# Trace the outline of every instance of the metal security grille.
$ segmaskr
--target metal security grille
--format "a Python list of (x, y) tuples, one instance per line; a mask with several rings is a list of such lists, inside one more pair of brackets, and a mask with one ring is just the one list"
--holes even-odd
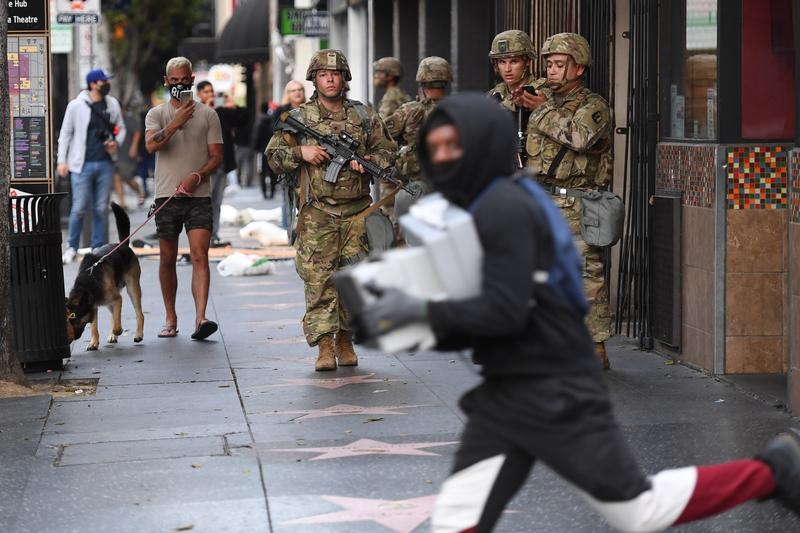
[(613, 105), (613, 79), (614, 65), (613, 42), (615, 14), (614, 8), (615, 4), (614, 0), (582, 0), (580, 8), (580, 32), (589, 42), (593, 57), (593, 65), (588, 70), (586, 76), (586, 84), (589, 89), (601, 95)]
[(631, 40), (628, 70), (628, 100), (627, 127), (618, 133), (627, 133), (624, 161), (624, 184), (622, 194), (627, 208), (625, 232), (620, 247), (616, 321), (616, 331), (639, 339), (641, 345), (648, 349), (652, 347), (652, 228), (651, 198), (655, 191), (655, 150), (657, 138), (658, 111), (657, 106), (657, 0), (630, 0), (630, 30), (624, 35)]
[[(530, 0), (497, 0), (495, 3), (495, 34), (508, 29), (520, 29), (524, 31), (528, 31), (531, 20), (531, 4)], [(534, 39), (534, 46), (537, 46)]]
[[(549, 36), (557, 33), (568, 32), (579, 32), (580, 2), (576, 0), (532, 0), (531, 6), (530, 35), (537, 51)], [(540, 56), (539, 61), (539, 75), (545, 75), (544, 63)]]
[(653, 337), (658, 340), (674, 348), (679, 348), (681, 339), (681, 192), (662, 192), (655, 194), (652, 201), (653, 232), (652, 234), (653, 250), (652, 264), (653, 292)]

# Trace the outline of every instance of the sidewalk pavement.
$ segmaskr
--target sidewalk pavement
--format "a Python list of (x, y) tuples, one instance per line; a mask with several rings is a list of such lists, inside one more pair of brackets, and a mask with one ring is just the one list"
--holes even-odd
[[(47, 396), (0, 400), (0, 531), (7, 532), (392, 532), (426, 532), (433, 499), (450, 466), (464, 418), (456, 403), (461, 394), (478, 381), (474, 366), (456, 353), (422, 353), (393, 356), (361, 350), (360, 366), (322, 374), (313, 372), (315, 352), (304, 343), (300, 322), (303, 310), (302, 286), (290, 261), (278, 262), (278, 273), (269, 276), (224, 278), (213, 272), (208, 317), (220, 323), (220, 331), (205, 342), (191, 341), (193, 306), (189, 290), (191, 267), (179, 265), (179, 337), (172, 339), (156, 338), (163, 316), (156, 259), (142, 259), (146, 339), (139, 345), (133, 344), (134, 315), (128, 301), (123, 306), (124, 333), (119, 343), (86, 353), (86, 337), (76, 342), (62, 379), (98, 379), (96, 396), (52, 399)], [(631, 341), (617, 338), (608, 344), (613, 370), (606, 373), (619, 418), (634, 451), (646, 471), (751, 456), (773, 435), (798, 421), (723, 382), (636, 349)], [(590, 508), (543, 465), (539, 465), (503, 516), (497, 532), (611, 532)], [(772, 502), (747, 505), (714, 519), (675, 529), (684, 532), (783, 532), (800, 530), (800, 521)], [(242, 191), (231, 202), (237, 206), (273, 207), (250, 191)], [(100, 329), (103, 341), (109, 330), (108, 313), (102, 310)], [(78, 268), (75, 263), (64, 268), (68, 288)], [(233, 228), (224, 228), (222, 237), (236, 239)], [(145, 217), (142, 211), (133, 215), (134, 226)]]

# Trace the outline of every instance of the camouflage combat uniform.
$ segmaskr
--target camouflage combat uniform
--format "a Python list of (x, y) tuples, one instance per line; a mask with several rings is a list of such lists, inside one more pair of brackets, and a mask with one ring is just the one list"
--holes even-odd
[[(584, 87), (579, 86), (567, 95), (551, 95), (545, 103), (533, 111), (529, 119), (526, 149), (528, 157), (527, 166), (537, 174), (539, 180), (546, 188), (551, 187), (582, 189), (606, 189), (610, 181), (613, 168), (610, 137), (612, 129), (611, 113), (606, 100)], [(573, 197), (553, 197), (576, 235), (575, 242), (584, 260), (584, 285), (591, 307), (586, 321), (595, 343), (602, 343), (611, 336), (611, 316), (604, 274), (605, 249), (588, 245), (581, 239), (579, 222), (580, 200)], [(559, 34), (548, 39), (542, 49), (542, 55), (554, 53), (569, 53), (579, 65), (589, 65), (591, 61), (587, 43), (576, 51), (586, 40), (574, 34)], [(551, 173), (550, 168), (563, 146), (567, 149), (558, 167)]]
[[(445, 59), (437, 56), (425, 57), (420, 63), (416, 76), (416, 82), (420, 85), (422, 94), (415, 100), (404, 104), (386, 120), (387, 129), (400, 146), (396, 162), (397, 169), (421, 195), (429, 192), (427, 183), (421, 180), (421, 171), (417, 153), (417, 148), (419, 133), (425, 121), (436, 106), (437, 99), (425, 95), (425, 90), (436, 89), (445, 89), (453, 78), (451, 66)], [(398, 215), (404, 214), (416, 199), (404, 191), (398, 191), (395, 204), (398, 210)], [(402, 235), (396, 223), (395, 212), (388, 211), (395, 225), (398, 242), (402, 242)]]
[[(306, 312), (303, 319), (304, 334), (309, 345), (315, 347), (322, 337), (346, 329), (347, 320), (330, 277), (335, 271), (366, 256), (368, 252), (365, 219), (355, 216), (371, 205), (370, 175), (354, 172), (345, 164), (335, 184), (323, 180), (327, 165), (314, 166), (303, 161), (299, 145), (317, 145), (315, 139), (297, 138), (292, 132), (276, 130), (266, 149), (269, 164), (275, 172), (290, 173), (298, 170), (301, 174), (298, 182), (304, 184), (304, 190), (299, 191), (301, 209), (298, 216), (295, 266), (305, 286)], [(315, 93), (309, 101), (290, 112), (294, 118), (323, 134), (330, 134), (345, 131), (359, 141), (358, 155), (367, 156), (381, 167), (392, 166), (395, 156), (396, 146), (387, 133), (384, 125), (376, 113), (359, 102), (345, 99), (343, 109), (335, 113), (328, 111), (319, 101)]]
[[(536, 56), (531, 40), (527, 33), (519, 30), (508, 30), (495, 35), (488, 56), (491, 62), (496, 65), (497, 59), (515, 57), (523, 57), (530, 61), (528, 73), (521, 82), (522, 86), (532, 85), (538, 93), (549, 95), (549, 89), (545, 79), (537, 79), (530, 71)], [(527, 127), (530, 111), (523, 108), (518, 108), (511, 98), (511, 92), (506, 82), (500, 82), (495, 87), (488, 91), (487, 95), (498, 102), (513, 115), (514, 122), (518, 130), (518, 136), (519, 142), (517, 163), (518, 167), (524, 166), (525, 147)]]
[(400, 146), (396, 163), (397, 170), (410, 181), (416, 181), (420, 179), (420, 169), (416, 151), (418, 135), (425, 120), (435, 107), (436, 101), (431, 98), (419, 97), (412, 101), (404, 104), (386, 120), (387, 130)]
[(379, 105), (378, 112), (381, 118), (385, 119), (395, 112), (400, 106), (410, 101), (411, 97), (398, 86), (390, 86), (386, 91)]

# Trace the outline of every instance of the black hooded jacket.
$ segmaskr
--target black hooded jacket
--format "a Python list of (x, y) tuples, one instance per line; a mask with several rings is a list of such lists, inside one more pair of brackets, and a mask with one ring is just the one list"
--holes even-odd
[(419, 158), (423, 174), (432, 186), (452, 202), (464, 208), (471, 209), (484, 252), (483, 291), (479, 296), (466, 300), (429, 303), (429, 319), (439, 341), (439, 348), (472, 347), (474, 360), (482, 366), (485, 377), (512, 377), (526, 375), (545, 375), (600, 370), (591, 339), (580, 314), (546, 286), (533, 284), (533, 271), (549, 268), (553, 252), (551, 234), (543, 212), (535, 201), (518, 185), (508, 178), (512, 173), (516, 141), (515, 127), (507, 113), (495, 102), (479, 93), (465, 93), (442, 99), (419, 134), (423, 140), (433, 125), (449, 122), (455, 125), (461, 136), (463, 155), (454, 168), (443, 171), (432, 164), (424, 142), (418, 143)]

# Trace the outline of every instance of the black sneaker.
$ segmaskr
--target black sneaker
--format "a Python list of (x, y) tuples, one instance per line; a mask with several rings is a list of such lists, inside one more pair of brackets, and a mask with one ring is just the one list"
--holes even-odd
[(755, 458), (767, 464), (772, 470), (775, 482), (776, 489), (773, 495), (780, 503), (800, 516), (800, 433), (797, 429), (791, 428), (785, 433), (779, 435), (771, 440), (766, 446)]
[(218, 238), (214, 239), (212, 239), (210, 244), (211, 248), (215, 248), (226, 247), (231, 245), (231, 242), (229, 241), (222, 240)]

